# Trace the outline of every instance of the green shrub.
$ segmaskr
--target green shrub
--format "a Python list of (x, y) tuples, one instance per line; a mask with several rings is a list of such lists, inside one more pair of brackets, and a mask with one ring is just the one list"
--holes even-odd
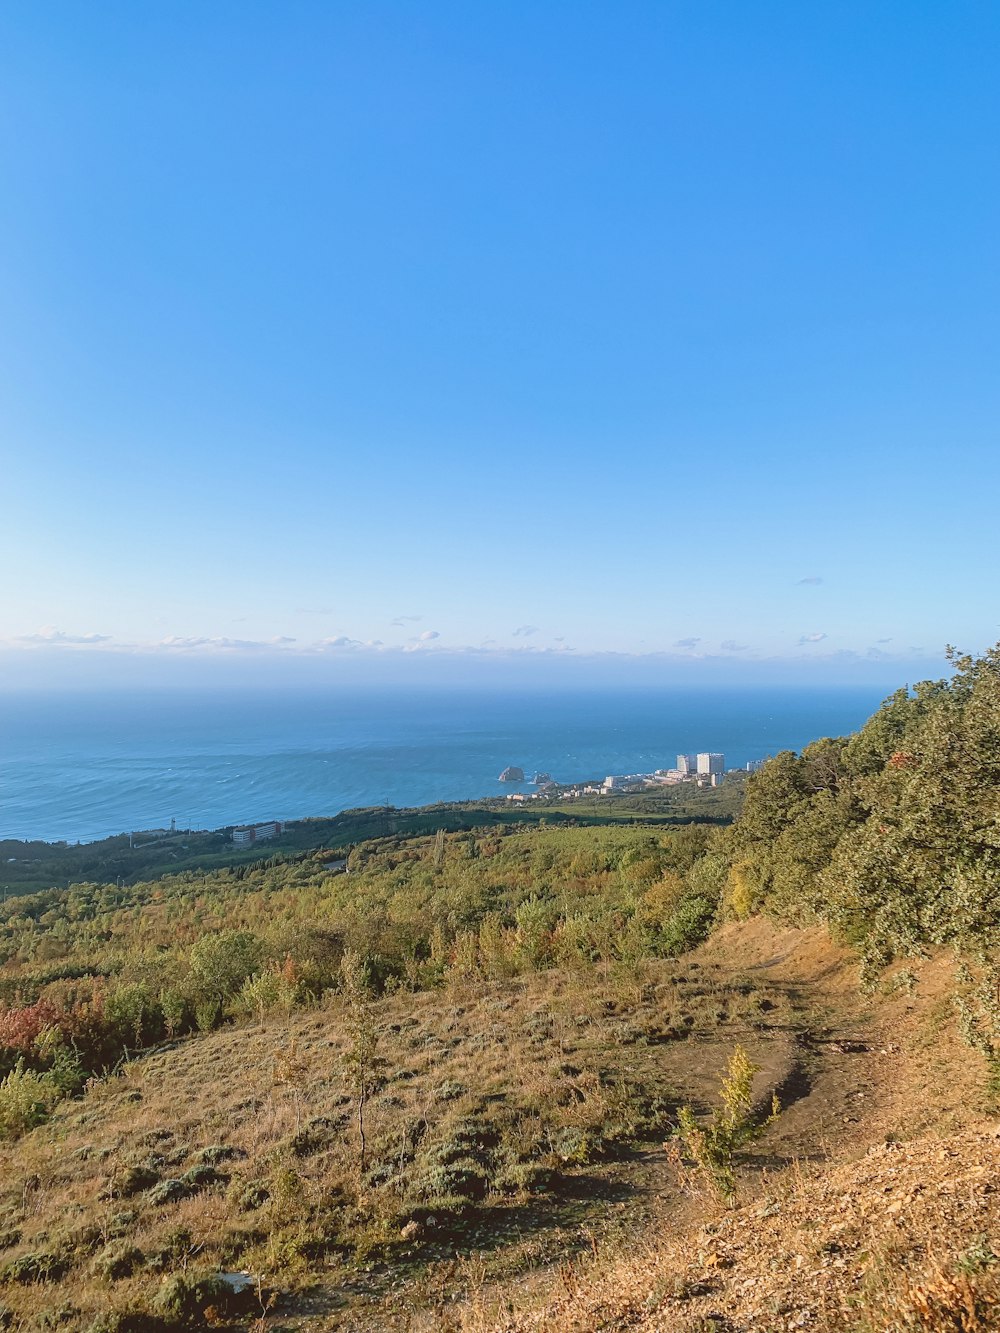
[(672, 915), (662, 928), (660, 936), (660, 949), (668, 956), (675, 956), (695, 948), (705, 940), (710, 932), (716, 913), (716, 904), (709, 899), (701, 896), (684, 897)]
[(128, 1232), (135, 1224), (138, 1214), (131, 1210), (122, 1210), (112, 1214), (105, 1227), (106, 1234), (114, 1238), (119, 1238)]
[(173, 1227), (165, 1233), (159, 1246), (147, 1255), (146, 1266), (153, 1271), (163, 1271), (181, 1266), (188, 1258), (192, 1249), (192, 1234), (186, 1227)]
[(213, 1166), (207, 1163), (203, 1163), (192, 1166), (179, 1178), (184, 1186), (192, 1193), (215, 1184), (228, 1181), (229, 1177), (224, 1173), (220, 1172)]
[(170, 1324), (183, 1328), (203, 1328), (205, 1324), (205, 1312), (211, 1308), (226, 1316), (233, 1316), (251, 1307), (253, 1291), (236, 1294), (231, 1286), (216, 1274), (176, 1273), (164, 1280), (153, 1298), (152, 1305), (154, 1312)]
[(547, 1190), (555, 1174), (554, 1170), (537, 1161), (514, 1161), (500, 1170), (493, 1179), (493, 1186), (499, 1191), (507, 1193), (524, 1191), (530, 1193)]
[(488, 1191), (489, 1183), (487, 1175), (479, 1163), (469, 1157), (455, 1160), (426, 1162), (413, 1183), (413, 1192), (417, 1197), (428, 1199), (446, 1196), (460, 1197), (466, 1200), (482, 1200)]
[(282, 999), (283, 990), (280, 976), (276, 972), (268, 970), (249, 977), (244, 983), (236, 999), (236, 1009), (254, 1016), (262, 1023), (266, 1015), (278, 1006)]
[(188, 1196), (193, 1192), (192, 1188), (183, 1181), (175, 1178), (170, 1178), (161, 1181), (150, 1190), (147, 1196), (148, 1202), (154, 1206), (161, 1206), (176, 1202)]
[(121, 1197), (129, 1197), (150, 1188), (160, 1180), (160, 1171), (151, 1161), (129, 1165), (113, 1178), (110, 1192)]
[(466, 1085), (456, 1080), (445, 1080), (435, 1088), (435, 1096), (440, 1101), (452, 1101), (464, 1096), (467, 1090)]
[(62, 1095), (58, 1087), (49, 1074), (42, 1074), (25, 1067), (25, 1060), (21, 1058), (0, 1084), (0, 1139), (15, 1139), (43, 1122)]
[(772, 1099), (771, 1113), (765, 1118), (755, 1117), (752, 1090), (753, 1076), (759, 1070), (752, 1063), (743, 1047), (737, 1045), (730, 1060), (727, 1075), (720, 1088), (721, 1107), (715, 1111), (707, 1125), (700, 1124), (691, 1108), (683, 1105), (679, 1110), (677, 1134), (689, 1155), (698, 1165), (727, 1202), (731, 1202), (735, 1193), (735, 1164), (737, 1151), (762, 1135), (781, 1111), (776, 1094)]
[(224, 1006), (220, 997), (214, 995), (197, 1002), (194, 1009), (194, 1019), (199, 1032), (211, 1031), (220, 1026), (224, 1017)]
[(216, 1144), (207, 1146), (199, 1150), (196, 1155), (198, 1162), (216, 1166), (218, 1163), (246, 1157), (245, 1150), (229, 1145)]
[(336, 1122), (326, 1117), (318, 1117), (309, 1121), (288, 1140), (288, 1148), (295, 1157), (306, 1157), (318, 1153), (330, 1145), (337, 1127)]
[(245, 1212), (255, 1211), (261, 1208), (271, 1197), (270, 1192), (265, 1182), (258, 1180), (252, 1180), (244, 1182), (238, 1181), (233, 1184), (227, 1196), (228, 1200), (238, 1209)]
[(409, 1203), (401, 1216), (406, 1219), (432, 1227), (440, 1225), (445, 1227), (455, 1220), (468, 1217), (475, 1207), (469, 1196), (443, 1194), (429, 1197), (423, 1200)]
[(23, 1285), (46, 1282), (57, 1281), (69, 1271), (70, 1264), (66, 1255), (62, 1251), (43, 1250), (27, 1253), (9, 1261), (0, 1267), (0, 1281)]
[(95, 1259), (91, 1267), (94, 1274), (109, 1281), (115, 1281), (129, 1276), (142, 1266), (145, 1257), (142, 1251), (135, 1246), (121, 1243), (106, 1247)]
[(260, 970), (264, 955), (264, 944), (256, 934), (244, 930), (224, 930), (202, 936), (191, 949), (190, 967), (196, 982), (207, 996), (215, 996), (222, 1000), (235, 995), (249, 978)]
[(565, 1164), (581, 1165), (596, 1160), (601, 1154), (604, 1146), (600, 1134), (577, 1126), (567, 1126), (550, 1134), (549, 1141), (551, 1151)]
[(80, 1309), (70, 1301), (62, 1301), (60, 1304), (40, 1310), (35, 1316), (29, 1327), (38, 1333), (53, 1333), (57, 1330), (65, 1330), (78, 1327), (81, 1313)]
[(120, 1311), (108, 1311), (98, 1314), (88, 1327), (85, 1333), (162, 1333), (166, 1333), (166, 1326), (163, 1320), (147, 1311), (124, 1310)]

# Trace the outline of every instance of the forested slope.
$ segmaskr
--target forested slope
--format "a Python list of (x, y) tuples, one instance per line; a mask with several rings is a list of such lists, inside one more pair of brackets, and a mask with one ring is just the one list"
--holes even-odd
[(900, 955), (949, 944), (985, 959), (996, 950), (1000, 919), (1000, 647), (979, 658), (955, 657), (953, 677), (897, 691), (854, 737), (819, 740), (799, 754), (781, 753), (748, 781), (742, 816), (721, 840), (729, 866), (724, 910), (739, 917), (763, 910), (794, 920), (823, 918), (845, 940), (857, 946), (871, 971)]

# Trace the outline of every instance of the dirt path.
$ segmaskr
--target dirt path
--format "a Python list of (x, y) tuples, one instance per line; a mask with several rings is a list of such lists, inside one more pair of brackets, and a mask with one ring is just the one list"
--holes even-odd
[[(978, 1071), (941, 1016), (949, 1012), (950, 961), (936, 959), (913, 969), (915, 981), (898, 995), (867, 996), (860, 991), (857, 962), (819, 929), (795, 930), (756, 921), (724, 928), (681, 965), (678, 1010), (699, 1015), (736, 979), (758, 1002), (760, 1022), (719, 1026), (693, 1024), (685, 1041), (657, 1048), (670, 1066), (678, 1095), (702, 1111), (714, 1105), (720, 1077), (736, 1042), (744, 1043), (760, 1068), (754, 1087), (762, 1107), (777, 1093), (782, 1114), (748, 1157), (741, 1174), (740, 1198), (751, 1207), (835, 1166), (860, 1162), (868, 1154), (939, 1125), (942, 1131), (974, 1122)], [(514, 1221), (510, 1233), (484, 1239), (484, 1252), (440, 1257), (418, 1278), (395, 1284), (390, 1273), (370, 1275), (381, 1294), (373, 1301), (343, 1305), (344, 1290), (320, 1292), (300, 1303), (290, 1327), (314, 1330), (374, 1330), (396, 1325), (416, 1333), (454, 1329), (483, 1331), (505, 1327), (515, 1311), (543, 1304), (589, 1263), (607, 1264), (670, 1237), (694, 1236), (726, 1215), (703, 1181), (679, 1178), (660, 1142), (648, 1142), (612, 1160), (569, 1174), (553, 1198), (526, 1206), (521, 1241)], [(510, 1275), (503, 1274), (490, 1244), (510, 1257)]]

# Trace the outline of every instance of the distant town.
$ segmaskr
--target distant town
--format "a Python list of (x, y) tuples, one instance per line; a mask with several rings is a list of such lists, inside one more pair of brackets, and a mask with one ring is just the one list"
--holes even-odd
[[(740, 770), (727, 770), (724, 753), (716, 752), (678, 754), (675, 767), (650, 772), (607, 775), (602, 781), (589, 781), (566, 784), (557, 783), (548, 772), (537, 772), (529, 780), (521, 767), (507, 766), (499, 775), (498, 782), (528, 784), (536, 788), (531, 792), (512, 792), (505, 797), (508, 802), (519, 803), (556, 797), (561, 800), (617, 795), (652, 788), (688, 783), (701, 787), (719, 787), (725, 779), (727, 772), (756, 772), (764, 765), (765, 759), (751, 760)], [(281, 835), (287, 826), (278, 820), (234, 827), (231, 835), (233, 844), (245, 847), (268, 841)]]
[[(702, 787), (717, 787), (724, 781), (727, 773), (724, 754), (719, 752), (677, 754), (676, 767), (645, 773), (607, 775), (602, 782), (593, 781), (571, 784), (558, 784), (547, 774), (537, 774), (530, 781), (537, 789), (530, 793), (517, 792), (508, 794), (505, 800), (516, 803), (550, 797), (557, 794), (562, 799), (572, 799), (585, 796), (598, 797), (637, 791), (649, 788), (689, 783)], [(499, 780), (505, 782), (528, 782), (521, 768), (508, 767), (500, 775)], [(751, 773), (758, 771), (767, 760), (750, 760), (743, 770), (729, 770)]]

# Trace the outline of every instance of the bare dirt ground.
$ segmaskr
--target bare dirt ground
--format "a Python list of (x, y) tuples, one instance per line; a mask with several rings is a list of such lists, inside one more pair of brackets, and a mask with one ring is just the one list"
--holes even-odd
[[(795, 1329), (977, 1333), (1000, 1327), (1000, 1285), (994, 1275), (1000, 1249), (1000, 1128), (991, 1118), (982, 1060), (957, 1037), (951, 995), (956, 961), (948, 955), (911, 964), (886, 977), (879, 995), (862, 995), (855, 963), (820, 930), (785, 930), (757, 921), (724, 929), (694, 957), (705, 967), (744, 971), (786, 995), (795, 1054), (782, 1088), (785, 1109), (747, 1165), (738, 1207), (725, 1210), (693, 1176), (687, 1181), (689, 1212), (619, 1249), (561, 1269), (543, 1299), (503, 1307), (484, 1292), (451, 1325), (468, 1330), (652, 1330), (674, 1333), (772, 1333)], [(762, 1096), (775, 1082), (775, 1068), (760, 1072)]]

